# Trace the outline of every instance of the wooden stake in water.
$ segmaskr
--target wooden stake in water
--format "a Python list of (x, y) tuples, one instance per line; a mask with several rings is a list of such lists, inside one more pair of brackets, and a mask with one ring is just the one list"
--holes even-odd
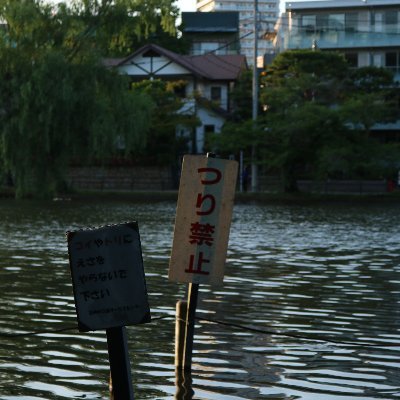
[(178, 300), (176, 304), (176, 313), (175, 336), (175, 365), (176, 369), (183, 369), (183, 360), (184, 348), (186, 332), (187, 304), (187, 300)]
[(125, 327), (119, 327), (115, 328), (110, 328), (106, 330), (107, 336), (108, 349), (112, 384), (112, 400), (134, 400), (133, 386), (132, 384), (131, 371), (128, 352)]

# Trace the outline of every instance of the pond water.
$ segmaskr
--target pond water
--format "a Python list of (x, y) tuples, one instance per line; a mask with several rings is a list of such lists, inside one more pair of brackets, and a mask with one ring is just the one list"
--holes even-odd
[(153, 322), (127, 328), (135, 399), (296, 399), (317, 400), (400, 399), (400, 211), (396, 205), (354, 205), (288, 206), (249, 204), (235, 204), (224, 285), (216, 288), (200, 284), (191, 381), (193, 395), (184, 395), (174, 368), (175, 303), (186, 296), (186, 285), (168, 282), (168, 263), (172, 240), (175, 209), (174, 202), (136, 203), (119, 201), (87, 202), (76, 201), (43, 203), (0, 200), (0, 400), (65, 399), (108, 399), (109, 369), (105, 331), (78, 333), (68, 260), (65, 231), (137, 220), (141, 235), (145, 271)]

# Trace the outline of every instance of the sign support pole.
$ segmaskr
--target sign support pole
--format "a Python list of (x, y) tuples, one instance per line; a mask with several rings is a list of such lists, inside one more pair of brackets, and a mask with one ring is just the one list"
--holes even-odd
[(112, 400), (134, 400), (134, 396), (129, 358), (126, 337), (126, 327), (117, 327), (115, 328), (110, 328), (106, 329), (108, 349), (110, 365), (113, 395)]
[(185, 370), (191, 370), (192, 360), (193, 344), (194, 336), (195, 320), (195, 316), (198, 298), (199, 284), (195, 283), (188, 283), (188, 300), (186, 322), (186, 327), (185, 342), (183, 354), (183, 366)]

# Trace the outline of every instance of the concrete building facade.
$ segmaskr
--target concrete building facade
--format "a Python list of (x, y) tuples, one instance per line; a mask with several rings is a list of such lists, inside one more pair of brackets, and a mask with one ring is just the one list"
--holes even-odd
[(191, 42), (190, 55), (200, 55), (212, 52), (217, 55), (240, 54), (239, 35), (239, 12), (182, 12), (182, 24), (181, 28), (183, 36)]
[(388, 68), (394, 72), (397, 80), (400, 80), (400, 0), (329, 0), (327, 1), (313, 1), (287, 2), (285, 12), (278, 24), (278, 38), (276, 45), (278, 51), (293, 49), (302, 49), (316, 47), (322, 50), (336, 50), (342, 52), (350, 64), (355, 67), (374, 66)]
[[(356, 68), (372, 66), (385, 68), (392, 71), (397, 85), (400, 83), (400, 0), (326, 0), (324, 1), (311, 1), (287, 2), (285, 12), (281, 17), (276, 25), (277, 35), (275, 41), (275, 47), (277, 53), (287, 50), (314, 48), (322, 50), (338, 51), (342, 53), (352, 67)], [(382, 124), (376, 124), (372, 129), (382, 141), (400, 141), (400, 117), (397, 122)]]
[[(248, 63), (253, 65), (254, 53), (254, 22), (255, 0), (197, 0), (196, 9), (202, 12), (227, 11), (235, 11), (239, 12), (239, 31), (240, 53), (245, 55)], [(279, 12), (279, 0), (257, 0), (258, 8), (258, 49), (257, 54), (262, 57), (266, 53), (271, 53), (273, 50), (272, 42), (265, 38), (265, 33), (271, 30), (278, 18)]]

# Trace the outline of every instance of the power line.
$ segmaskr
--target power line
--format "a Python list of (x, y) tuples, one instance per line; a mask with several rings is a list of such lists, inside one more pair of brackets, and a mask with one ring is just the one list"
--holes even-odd
[(196, 320), (209, 322), (221, 325), (233, 327), (252, 332), (269, 335), (289, 337), (305, 340), (319, 341), (329, 343), (352, 346), (363, 347), (400, 347), (400, 343), (391, 343), (375, 344), (361, 341), (357, 342), (353, 341), (342, 341), (334, 339), (329, 338), (325, 338), (306, 336), (294, 333), (288, 332), (279, 332), (271, 330), (261, 329), (242, 325), (218, 320), (201, 317), (197, 317)]
[[(269, 329), (262, 329), (226, 321), (201, 317), (196, 317), (195, 319), (200, 322), (202, 321), (243, 330), (248, 332), (273, 336), (279, 336), (311, 341), (316, 341), (346, 346), (375, 348), (386, 347), (400, 347), (400, 343), (387, 342), (381, 343), (373, 343), (362, 341), (355, 341), (339, 340), (331, 338), (327, 338), (316, 336), (306, 335), (290, 332), (280, 332)], [(58, 333), (75, 330), (78, 330), (78, 326), (74, 325), (56, 329), (40, 330), (21, 333), (8, 333), (0, 332), (0, 337), (5, 338), (10, 338), (27, 337)], [(176, 317), (171, 315), (163, 315), (165, 316), (152, 317), (151, 322), (154, 322), (166, 319), (176, 319)]]
[[(46, 329), (27, 332), (16, 333), (0, 332), (0, 337), (5, 338), (11, 338), (26, 337), (43, 335), (48, 334), (60, 333), (70, 331), (77, 330), (79, 329), (77, 325), (70, 325), (72, 326), (67, 326), (62, 328), (56, 329)], [(168, 315), (166, 316), (152, 317), (151, 322), (153, 322), (159, 320), (168, 318), (172, 318), (172, 317)]]

